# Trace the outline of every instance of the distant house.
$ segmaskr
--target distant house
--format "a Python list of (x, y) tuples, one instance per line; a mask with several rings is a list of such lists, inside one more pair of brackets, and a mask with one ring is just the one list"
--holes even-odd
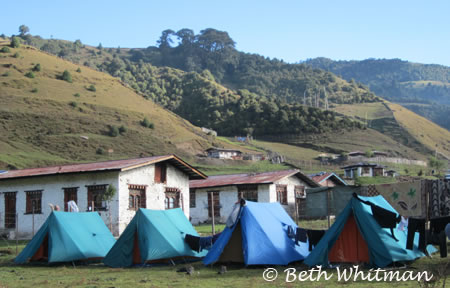
[(345, 172), (345, 178), (350, 178), (352, 179), (356, 177), (368, 177), (383, 176), (385, 175), (384, 171), (385, 167), (378, 164), (370, 163), (356, 163), (358, 164), (354, 164), (343, 167), (342, 168)]
[(208, 157), (212, 158), (225, 159), (229, 159), (242, 160), (242, 152), (238, 150), (219, 148), (210, 148), (205, 151), (208, 153)]
[(295, 204), (296, 194), (299, 198), (306, 196), (304, 189), (314, 187), (321, 187), (317, 183), (298, 170), (286, 170), (282, 171), (277, 171), (260, 173), (211, 176), (203, 180), (190, 180), (190, 208), (191, 222), (195, 224), (207, 221), (212, 218), (212, 210), (214, 210), (215, 221), (224, 223), (231, 212), (234, 204), (241, 198), (257, 202), (278, 202), (293, 216), (295, 213)]
[(328, 187), (341, 186), (347, 186), (348, 184), (342, 179), (337, 175), (334, 173), (320, 172), (320, 173), (309, 175), (310, 178), (314, 181), (322, 186)]
[[(354, 152), (349, 152), (348, 155), (349, 158), (360, 157), (365, 157), (367, 156), (366, 152), (358, 151), (352, 151)], [(388, 153), (380, 151), (371, 151), (372, 157), (387, 157), (388, 155)]]
[(386, 171), (385, 172), (385, 176), (390, 177), (397, 177), (399, 176), (399, 172), (398, 174), (395, 170), (388, 170)]
[[(58, 205), (62, 210), (69, 211), (68, 201), (72, 200), (76, 203), (80, 211), (98, 211), (107, 225), (111, 224), (113, 234), (118, 235), (124, 230), (139, 208), (161, 209), (182, 208), (186, 216), (189, 217), (189, 180), (207, 178), (204, 174), (195, 169), (175, 155), (164, 155), (151, 157), (90, 163), (15, 170), (0, 174), (0, 230), (17, 230), (21, 237), (28, 237), (39, 229), (49, 215), (51, 210), (48, 204)], [(115, 195), (110, 203), (103, 201), (103, 195), (110, 185), (116, 189)]]

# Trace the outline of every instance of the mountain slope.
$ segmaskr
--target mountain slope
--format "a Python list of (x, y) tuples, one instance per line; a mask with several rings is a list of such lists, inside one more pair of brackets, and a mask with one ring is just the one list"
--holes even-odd
[(448, 116), (450, 112), (450, 67), (439, 65), (413, 63), (396, 59), (369, 59), (361, 61), (336, 61), (326, 58), (308, 59), (305, 63), (311, 67), (323, 69), (334, 73), (348, 80), (354, 79), (369, 86), (370, 89), (378, 95), (390, 101), (400, 103), (415, 112), (431, 120), (446, 129), (450, 129), (450, 124)]

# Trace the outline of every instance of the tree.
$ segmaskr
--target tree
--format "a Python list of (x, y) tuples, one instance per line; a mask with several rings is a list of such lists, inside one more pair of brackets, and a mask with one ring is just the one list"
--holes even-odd
[(30, 31), (29, 27), (28, 27), (25, 25), (21, 25), (19, 28), (20, 36), (23, 37), (24, 35)]
[(183, 29), (182, 29), (177, 32), (176, 31), (176, 35), (179, 39), (181, 43), (180, 44), (184, 46), (192, 45), (193, 44), (195, 40), (195, 36), (194, 31), (190, 29), (185, 28)]
[(434, 168), (439, 171), (445, 166), (445, 162), (436, 158), (437, 157), (431, 156), (429, 159), (429, 163), (430, 167)]
[(159, 48), (162, 49), (171, 48), (171, 44), (173, 43), (172, 36), (176, 35), (174, 30), (168, 29), (163, 31), (160, 38), (157, 42), (159, 44)]

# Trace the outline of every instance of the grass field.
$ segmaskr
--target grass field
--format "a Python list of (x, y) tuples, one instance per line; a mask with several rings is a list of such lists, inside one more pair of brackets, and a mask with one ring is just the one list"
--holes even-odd
[[(0, 241), (0, 287), (131, 287), (260, 287), (264, 286), (271, 287), (334, 287), (344, 285), (351, 287), (397, 287), (419, 287), (417, 281), (399, 282), (372, 282), (360, 280), (346, 282), (338, 281), (336, 269), (325, 270), (329, 276), (333, 274), (332, 278), (326, 282), (323, 278), (319, 281), (295, 281), (291, 283), (285, 283), (286, 277), (285, 268), (297, 268), (297, 272), (310, 269), (300, 263), (293, 263), (287, 267), (281, 266), (274, 266), (280, 276), (273, 282), (266, 282), (263, 278), (263, 272), (267, 267), (245, 267), (241, 265), (228, 265), (226, 274), (217, 274), (220, 269), (220, 265), (204, 267), (201, 262), (195, 262), (191, 264), (194, 268), (194, 272), (191, 276), (176, 270), (186, 267), (186, 263), (173, 266), (159, 266), (139, 268), (126, 268), (122, 269), (105, 267), (101, 264), (82, 265), (78, 263), (74, 265), (70, 263), (53, 265), (38, 264), (30, 265), (15, 265), (11, 262), (15, 256), (15, 242)], [(449, 258), (439, 258), (439, 254), (434, 254), (432, 258), (425, 257), (409, 264), (407, 269), (400, 269), (398, 272), (402, 273), (407, 270), (412, 272), (426, 271), (433, 274), (436, 286), (431, 283), (424, 287), (442, 287), (444, 280), (450, 273)], [(327, 223), (322, 220), (316, 221), (301, 221), (300, 226), (310, 228), (322, 228)], [(209, 225), (196, 226), (199, 232), (211, 230)], [(22, 241), (19, 244), (19, 253), (24, 246), (26, 242)], [(217, 225), (218, 229), (223, 229), (223, 225)], [(349, 266), (340, 266), (341, 270)], [(366, 274), (369, 269), (364, 269)], [(318, 274), (313, 274), (315, 278)]]

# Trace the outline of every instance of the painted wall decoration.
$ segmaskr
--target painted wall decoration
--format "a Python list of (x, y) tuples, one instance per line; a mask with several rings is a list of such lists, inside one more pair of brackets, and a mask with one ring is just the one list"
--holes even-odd
[(450, 181), (446, 180), (426, 180), (426, 191), (429, 196), (429, 215), (430, 219), (438, 217), (446, 216), (450, 216)]

